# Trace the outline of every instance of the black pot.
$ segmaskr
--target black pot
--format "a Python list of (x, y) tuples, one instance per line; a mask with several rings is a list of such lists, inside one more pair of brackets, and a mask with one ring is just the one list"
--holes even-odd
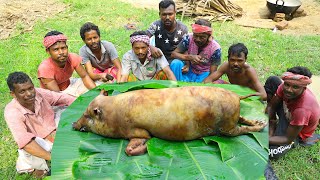
[(292, 16), (292, 15), (301, 5), (302, 4), (300, 0), (267, 0), (267, 6), (272, 15), (274, 15), (276, 13), (283, 13), (287, 15)]

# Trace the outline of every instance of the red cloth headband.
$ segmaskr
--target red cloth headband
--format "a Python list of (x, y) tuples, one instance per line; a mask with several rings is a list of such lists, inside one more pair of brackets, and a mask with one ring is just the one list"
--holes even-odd
[(67, 41), (67, 37), (65, 35), (61, 34), (57, 35), (54, 35), (45, 37), (43, 41), (43, 44), (45, 47), (47, 49), (57, 42), (60, 41), (65, 42)]
[(196, 24), (192, 24), (192, 29), (193, 33), (206, 33), (210, 35), (212, 34), (212, 28), (209, 28), (211, 27)]
[(309, 77), (303, 75), (291, 73), (292, 72), (287, 72), (283, 73), (283, 74), (281, 78), (286, 82), (289, 82), (296, 85), (300, 86), (305, 87), (313, 82), (312, 81)]

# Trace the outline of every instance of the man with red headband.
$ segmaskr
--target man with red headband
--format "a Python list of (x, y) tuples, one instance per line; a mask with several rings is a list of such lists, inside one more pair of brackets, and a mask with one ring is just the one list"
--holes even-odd
[[(86, 71), (81, 64), (82, 58), (77, 55), (72, 53), (68, 53), (68, 47), (66, 43), (67, 39), (61, 32), (56, 31), (52, 31), (47, 33), (43, 41), (46, 51), (50, 56), (49, 58), (45, 60), (39, 65), (38, 70), (38, 78), (40, 81), (40, 86), (43, 88), (58, 92), (62, 91), (69, 94), (74, 96), (78, 96), (82, 94), (90, 89), (94, 88), (96, 85), (89, 76)], [(80, 77), (80, 78), (69, 79), (74, 71), (75, 70)]]
[(216, 71), (221, 62), (221, 49), (219, 44), (214, 40), (212, 36), (212, 32), (211, 23), (206, 20), (198, 19), (192, 27), (193, 34), (185, 36), (176, 49), (172, 53), (172, 57), (175, 58), (170, 65), (170, 66), (178, 81), (196, 82), (201, 82), (212, 73)]
[(121, 64), (122, 68), (121, 77), (120, 82), (134, 81), (139, 80), (147, 80), (154, 79), (163, 80), (167, 79), (172, 80), (176, 80), (175, 76), (170, 69), (169, 64), (164, 56), (162, 56), (159, 58), (155, 58), (151, 56), (150, 47), (150, 39), (148, 35), (143, 31), (137, 31), (130, 35), (130, 41), (132, 45), (132, 50), (131, 50), (124, 54)]
[[(288, 69), (282, 76), (283, 83), (279, 85), (275, 94), (268, 104), (269, 126), (269, 158), (271, 159), (278, 158), (283, 155), (292, 148), (294, 144), (298, 143), (303, 146), (310, 146), (319, 140), (320, 136), (314, 133), (319, 123), (320, 115), (320, 107), (314, 95), (307, 87), (311, 82), (311, 72), (305, 67), (298, 66)], [(279, 114), (278, 110), (283, 107), (284, 115)]]

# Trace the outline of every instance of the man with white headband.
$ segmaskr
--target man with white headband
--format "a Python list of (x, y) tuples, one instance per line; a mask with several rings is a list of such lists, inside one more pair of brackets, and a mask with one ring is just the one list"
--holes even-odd
[(125, 53), (121, 63), (122, 69), (120, 82), (134, 81), (141, 80), (148, 80), (152, 79), (165, 80), (167, 79), (172, 80), (176, 80), (174, 75), (169, 66), (169, 64), (164, 56), (158, 57), (160, 58), (155, 58), (151, 56), (150, 47), (150, 39), (148, 35), (143, 31), (137, 31), (130, 35), (130, 41), (132, 45), (132, 49)]
[(219, 44), (214, 40), (212, 36), (212, 32), (211, 23), (203, 19), (198, 19), (192, 27), (193, 34), (185, 36), (176, 49), (172, 53), (171, 57), (175, 58), (170, 65), (170, 67), (175, 75), (178, 81), (197, 82), (201, 82), (212, 73), (216, 71), (218, 66), (221, 64), (221, 48)]
[[(319, 140), (320, 136), (314, 133), (319, 123), (320, 115), (320, 107), (314, 95), (307, 87), (312, 81), (311, 80), (312, 73), (305, 67), (298, 66), (288, 69), (282, 76), (283, 83), (279, 85), (274, 96), (272, 98), (268, 105), (267, 109), (269, 117), (269, 158), (272, 159), (278, 158), (282, 156), (296, 144), (298, 143), (303, 146), (309, 146), (314, 144)], [(278, 110), (281, 108), (283, 103), (283, 107), (284, 115), (280, 115)], [(268, 90), (267, 83), (264, 87)]]
[[(45, 60), (39, 65), (38, 70), (38, 78), (40, 81), (40, 86), (43, 88), (58, 92), (62, 91), (69, 94), (74, 96), (78, 96), (82, 94), (90, 89), (94, 88), (96, 85), (89, 76), (86, 71), (81, 64), (82, 58), (78, 55), (68, 52), (68, 47), (66, 43), (67, 39), (61, 32), (55, 31), (51, 31), (44, 36), (43, 45), (45, 46), (46, 52), (51, 56)], [(70, 79), (75, 69), (80, 78)]]

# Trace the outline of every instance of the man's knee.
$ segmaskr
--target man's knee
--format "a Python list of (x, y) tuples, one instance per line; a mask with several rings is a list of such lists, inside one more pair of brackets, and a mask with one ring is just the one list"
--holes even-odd
[(179, 67), (181, 68), (185, 65), (184, 64), (181, 60), (177, 59), (175, 59), (171, 62), (170, 67), (171, 69)]

